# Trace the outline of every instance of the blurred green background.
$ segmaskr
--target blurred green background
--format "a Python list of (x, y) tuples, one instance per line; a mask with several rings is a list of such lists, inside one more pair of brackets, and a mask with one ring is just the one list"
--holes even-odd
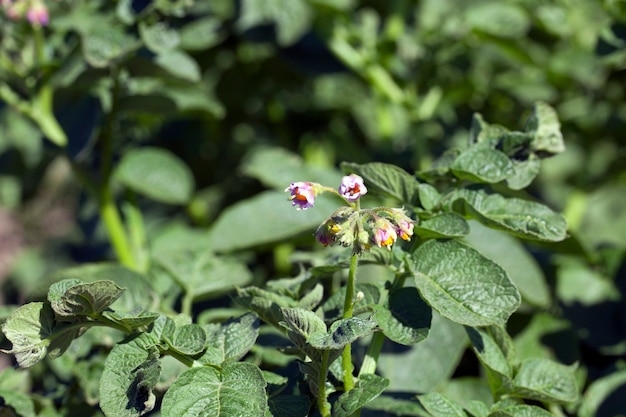
[[(241, 240), (221, 239), (235, 205), (271, 188), (280, 191), (292, 181), (313, 179), (288, 177), (291, 171), (332, 178), (340, 162), (388, 162), (412, 173), (424, 169), (448, 147), (464, 147), (473, 114), (478, 111), (486, 120), (518, 131), (536, 101), (545, 101), (557, 110), (568, 150), (544, 162), (539, 178), (520, 197), (539, 199), (567, 216), (572, 238), (551, 247), (522, 247), (539, 267), (549, 293), (545, 300), (523, 307), (510, 329), (520, 335), (521, 345), (533, 352), (547, 350), (569, 364), (578, 359), (587, 374), (584, 387), (606, 375), (619, 375), (605, 397), (626, 382), (626, 264), (626, 1), (622, 0), (419, 0), (327, 0), (151, 1), (49, 0), (50, 24), (39, 28), (0, 12), (0, 274), (2, 318), (17, 304), (46, 294), (50, 273), (61, 266), (112, 259), (111, 250), (86, 183), (103, 181), (106, 146), (112, 146), (112, 166), (132, 149), (149, 146), (166, 149), (181, 159), (192, 172), (192, 197), (184, 204), (141, 201), (155, 252), (178, 225), (193, 229), (198, 242), (223, 252), (238, 252), (258, 281), (291, 273), (288, 257), (296, 241), (300, 248), (314, 248), (312, 237), (301, 238), (320, 218), (310, 219), (297, 230), (277, 231), (251, 227)], [(262, 208), (288, 202), (266, 200)], [(479, 249), (486, 238), (471, 239)], [(506, 260), (506, 249), (496, 255)]]

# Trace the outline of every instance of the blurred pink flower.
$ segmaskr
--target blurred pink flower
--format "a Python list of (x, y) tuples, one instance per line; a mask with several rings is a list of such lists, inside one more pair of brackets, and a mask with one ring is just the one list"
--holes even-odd
[(38, 1), (34, 1), (28, 10), (26, 15), (29, 22), (34, 25), (39, 25), (44, 26), (49, 23), (49, 15), (47, 7), (42, 2)]

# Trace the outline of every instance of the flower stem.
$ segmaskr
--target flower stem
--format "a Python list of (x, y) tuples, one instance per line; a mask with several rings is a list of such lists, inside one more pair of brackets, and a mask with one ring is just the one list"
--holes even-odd
[(330, 350), (323, 350), (320, 368), (319, 383), (317, 401), (319, 410), (322, 417), (331, 417), (331, 406), (327, 399), (326, 386), (326, 380), (328, 372), (328, 364)]
[[(354, 298), (356, 282), (356, 272), (358, 264), (358, 255), (354, 252), (351, 258), (347, 285), (343, 312), (343, 319), (351, 318), (353, 316)], [(351, 352), (351, 345), (349, 344), (344, 347), (342, 358), (342, 365), (344, 381), (344, 389), (346, 392), (352, 390), (354, 386), (353, 368)]]

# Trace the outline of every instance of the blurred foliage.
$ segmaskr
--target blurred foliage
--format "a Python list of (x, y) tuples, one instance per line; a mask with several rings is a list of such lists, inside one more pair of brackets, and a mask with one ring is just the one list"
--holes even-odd
[[(626, 310), (626, 46), (626, 2), (622, 0), (484, 0), (478, 1), (450, 0), (241, 0), (237, 1), (49, 0), (50, 24), (42, 28), (0, 14), (0, 319), (7, 317), (17, 304), (44, 297), (59, 267), (113, 259), (114, 253), (104, 223), (102, 184), (122, 208), (138, 268), (150, 272), (153, 289), (163, 297), (163, 309), (194, 304), (194, 312), (211, 311), (216, 320), (232, 315), (224, 283), (185, 284), (180, 258), (225, 280), (236, 270), (238, 285), (294, 274), (293, 261), (324, 266), (324, 257), (315, 248), (311, 234), (326, 212), (296, 217), (280, 192), (290, 181), (338, 178), (340, 161), (393, 163), (411, 173), (423, 172), (449, 148), (465, 148), (475, 112), (506, 127), (521, 128), (534, 102), (545, 101), (556, 109), (566, 145), (566, 152), (547, 160), (537, 178), (526, 191), (497, 190), (508, 196), (542, 201), (566, 215), (570, 237), (562, 243), (529, 243), (473, 227), (467, 241), (506, 268), (524, 295), (523, 305), (508, 324), (521, 358), (538, 355), (580, 365), (580, 384), (585, 393), (579, 405), (566, 411), (576, 416), (613, 416), (625, 410)], [(464, 336), (458, 330), (440, 337), (454, 339), (444, 360), (424, 342), (402, 354), (447, 366), (443, 380), (413, 380), (410, 392), (440, 389), (463, 403), (461, 377), (476, 377), (476, 360), (463, 356)], [(57, 385), (71, 381), (76, 392), (80, 372), (63, 370), (63, 357), (33, 369), (29, 379), (7, 368), (0, 376), (0, 389), (24, 393), (46, 391), (59, 403), (64, 397)], [(65, 407), (76, 415), (100, 415), (83, 409), (97, 392), (84, 387)], [(405, 363), (392, 345), (382, 359), (387, 377), (396, 371), (404, 378)], [(142, 169), (141, 161), (158, 159), (163, 169), (154, 176)], [(39, 401), (37, 414), (53, 416), (51, 399)], [(93, 337), (71, 351), (72, 359), (83, 356)], [(258, 359), (280, 361), (258, 347)], [(222, 256), (184, 251), (192, 248), (227, 254)], [(381, 397), (377, 411), (393, 413)], [(390, 377), (394, 389), (410, 386)], [(13, 401), (33, 415), (21, 397)], [(476, 393), (482, 385), (467, 383)]]

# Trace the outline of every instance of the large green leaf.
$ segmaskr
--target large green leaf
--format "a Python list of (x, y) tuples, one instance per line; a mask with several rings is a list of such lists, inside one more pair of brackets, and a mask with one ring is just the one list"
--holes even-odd
[(152, 391), (158, 380), (161, 370), (156, 344), (159, 342), (147, 334), (143, 334), (138, 337), (131, 337), (125, 341), (114, 346), (105, 362), (100, 384), (100, 406), (107, 417), (135, 417), (143, 415), (154, 408), (156, 398)]
[(54, 284), (49, 288), (48, 298), (55, 313), (61, 316), (90, 315), (100, 313), (116, 301), (122, 294), (124, 289), (118, 286), (115, 282), (106, 280), (95, 281), (88, 283), (78, 282), (74, 279), (67, 279)]
[(176, 282), (197, 300), (205, 299), (219, 295), (250, 283), (252, 277), (248, 268), (240, 262), (227, 256), (216, 257), (210, 250), (201, 248), (194, 250), (178, 250), (163, 254), (155, 261), (166, 270)]
[(371, 190), (374, 190), (394, 198), (404, 204), (411, 205), (417, 205), (419, 201), (420, 183), (411, 175), (402, 169), (394, 165), (382, 163), (371, 163), (363, 164), (347, 163), (343, 162), (340, 167), (346, 172), (355, 173), (361, 176), (364, 180), (365, 185)]
[(219, 417), (263, 417), (267, 408), (267, 399), (265, 391), (266, 383), (260, 370), (252, 363), (238, 362), (229, 364), (220, 370), (210, 367), (195, 367), (183, 372), (172, 385), (163, 398), (162, 411), (163, 417), (202, 417), (206, 416)]
[(242, 358), (254, 345), (259, 333), (259, 320), (255, 314), (249, 313), (236, 319), (232, 319), (220, 325), (214, 324), (204, 326), (207, 333), (207, 350), (198, 360), (203, 363), (221, 364), (225, 362), (234, 362)]
[(456, 241), (440, 241), (432, 240), (425, 243), (414, 252), (408, 262), (417, 287), (425, 301), (446, 318), (461, 324), (472, 326), (485, 326), (493, 324), (505, 324), (509, 317), (517, 308), (521, 301), (519, 293), (503, 269), (476, 251)]
[(433, 311), (432, 324), (428, 337), (423, 341), (409, 347), (388, 342), (384, 346), (378, 362), (378, 370), (382, 376), (389, 378), (390, 382), (389, 390), (394, 391), (420, 393), (432, 391), (450, 378), (455, 370), (460, 359), (467, 346), (467, 338), (463, 327), (443, 318)]
[(159, 148), (146, 147), (133, 149), (125, 154), (117, 167), (115, 175), (118, 180), (127, 187), (140, 194), (160, 202), (170, 204), (186, 204), (190, 199), (194, 191), (194, 179), (188, 166), (178, 157), (166, 150)]
[(513, 405), (502, 408), (490, 413), (488, 417), (553, 417), (554, 415), (548, 411), (542, 408), (536, 406), (521, 404), (519, 405)]
[(302, 181), (315, 182), (331, 187), (338, 187), (340, 183), (342, 175), (339, 171), (333, 168), (324, 168), (314, 165), (306, 164), (301, 157), (283, 148), (264, 146), (257, 146), (248, 152), (244, 160), (241, 165), (241, 169), (244, 174), (257, 179), (267, 186), (283, 190), (292, 182)]
[(253, 197), (239, 202), (225, 209), (208, 232), (208, 246), (215, 251), (230, 251), (258, 246), (286, 240), (308, 232), (311, 240), (318, 225), (324, 221), (337, 207), (336, 202), (325, 196), (321, 196), (316, 199), (314, 207), (304, 211), (297, 211), (287, 200), (288, 195), (280, 191), (265, 191)]
[(514, 390), (511, 395), (519, 396), (540, 401), (562, 402), (564, 403), (573, 402), (578, 399), (578, 390), (577, 383), (574, 372), (576, 366), (566, 366), (548, 359), (528, 359), (522, 363), (514, 379)]
[(476, 144), (461, 153), (457, 158), (451, 168), (454, 175), (461, 179), (465, 179), (479, 183), (496, 183), (504, 180), (514, 175), (514, 166), (510, 159), (503, 153), (486, 145), (480, 144)]
[(443, 212), (432, 217), (421, 221), (417, 223), (414, 229), (414, 233), (421, 238), (425, 239), (432, 238), (462, 237), (468, 234), (470, 230), (467, 221), (457, 214), (452, 212)]
[(97, 68), (103, 68), (108, 67), (131, 51), (139, 46), (138, 40), (126, 34), (122, 27), (112, 25), (105, 28), (100, 28), (83, 36), (82, 43), (83, 54), (87, 62), (91, 65)]
[(513, 370), (515, 365), (507, 353), (506, 349), (500, 345), (490, 332), (490, 328), (465, 328), (475, 353), (486, 370), (487, 379), (492, 392), (496, 395), (500, 395), (508, 393), (511, 389), (512, 384)]
[(56, 358), (62, 354), (79, 334), (79, 329), (75, 327), (66, 328), (57, 324), (53, 310), (48, 303), (34, 302), (23, 305), (13, 312), (2, 326), (2, 331), (6, 337), (13, 345), (11, 350), (3, 352), (15, 355), (18, 364), (23, 367), (33, 366), (47, 355), (51, 358)]
[(530, 304), (545, 308), (551, 304), (551, 298), (548, 286), (545, 279), (544, 274), (537, 261), (522, 244), (519, 240), (504, 232), (489, 228), (475, 221), (470, 221), (470, 232), (464, 239), (484, 255), (497, 263), (506, 270), (514, 284), (518, 287), (524, 301)]
[(542, 204), (536, 202), (514, 198), (506, 198), (498, 194), (488, 194), (481, 190), (477, 191), (464, 189), (456, 192), (451, 199), (453, 210), (469, 218), (473, 218), (490, 227), (503, 230), (522, 238), (554, 242), (564, 240), (567, 236), (567, 223), (564, 217)]
[(438, 392), (432, 392), (419, 396), (418, 398), (423, 407), (434, 417), (467, 417), (467, 415), (463, 409), (463, 407)]
[(155, 63), (172, 75), (183, 80), (196, 83), (200, 81), (202, 77), (200, 67), (193, 57), (181, 50), (171, 49), (166, 50), (161, 50), (155, 58)]
[(430, 329), (432, 314), (432, 310), (420, 297), (417, 290), (413, 287), (404, 287), (393, 291), (389, 295), (387, 306), (378, 308), (375, 312), (373, 318), (382, 330), (386, 337), (395, 342), (400, 344), (409, 345), (423, 341), (428, 335)]
[(92, 264), (84, 264), (79, 266), (62, 269), (54, 273), (51, 278), (53, 281), (72, 280), (77, 280), (87, 282), (101, 281), (103, 280), (112, 281), (125, 290), (117, 300), (110, 305), (111, 309), (129, 312), (138, 308), (149, 309), (154, 302), (155, 297), (148, 279), (143, 275), (117, 264), (111, 263), (96, 263)]

